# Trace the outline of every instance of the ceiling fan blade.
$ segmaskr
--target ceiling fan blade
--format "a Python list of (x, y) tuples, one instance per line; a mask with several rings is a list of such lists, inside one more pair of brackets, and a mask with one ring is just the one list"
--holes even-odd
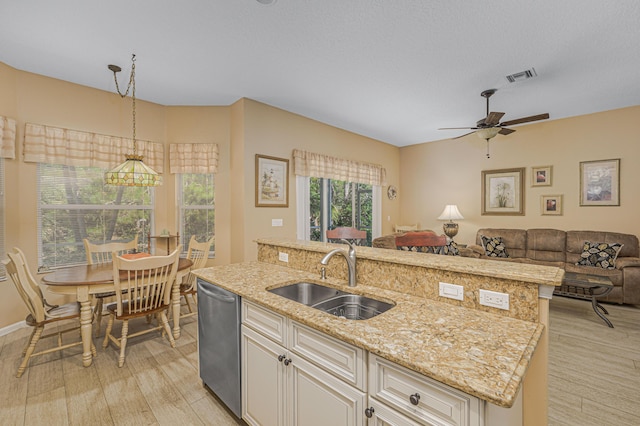
[(478, 128), (476, 127), (454, 127), (452, 128), (440, 128), (437, 130), (464, 130), (466, 129), (471, 130), (475, 130)]
[(469, 132), (465, 134), (452, 138), (450, 139), (458, 139), (474, 133), (476, 132), (473, 131), (471, 132)]
[(499, 120), (506, 114), (503, 112), (490, 112), (489, 114), (484, 121), (485, 124), (488, 125), (492, 126), (498, 124)]
[(514, 132), (515, 132), (515, 130), (506, 128), (502, 128), (498, 133), (504, 135), (508, 135)]
[(540, 114), (532, 116), (526, 117), (521, 118), (500, 123), (500, 126), (510, 126), (520, 124), (547, 119), (549, 118), (549, 114), (547, 113), (543, 113), (545, 114)]

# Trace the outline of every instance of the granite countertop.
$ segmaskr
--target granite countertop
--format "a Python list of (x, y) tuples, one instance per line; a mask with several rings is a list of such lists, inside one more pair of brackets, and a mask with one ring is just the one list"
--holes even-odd
[[(512, 407), (532, 355), (544, 328), (542, 324), (509, 318), (488, 312), (479, 311), (369, 286), (347, 287), (344, 281), (332, 279), (322, 280), (315, 274), (280, 266), (259, 262), (247, 262), (201, 269), (194, 272), (196, 276), (237, 294), (243, 298), (261, 305), (301, 323), (387, 359), (438, 381), (502, 407)], [(300, 281), (310, 281), (395, 303), (395, 307), (373, 318), (366, 320), (350, 320), (337, 317), (271, 293), (265, 290)]]

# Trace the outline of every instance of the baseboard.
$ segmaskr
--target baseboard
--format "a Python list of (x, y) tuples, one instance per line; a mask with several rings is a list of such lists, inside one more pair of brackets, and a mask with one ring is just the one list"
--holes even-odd
[(27, 325), (24, 321), (20, 321), (20, 322), (12, 324), (8, 326), (1, 328), (0, 329), (0, 336), (3, 336), (8, 334), (19, 329), (27, 327)]

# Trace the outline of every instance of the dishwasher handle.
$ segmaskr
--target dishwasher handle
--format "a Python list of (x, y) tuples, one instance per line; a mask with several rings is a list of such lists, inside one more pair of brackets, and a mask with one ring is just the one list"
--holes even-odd
[(211, 297), (221, 302), (226, 303), (233, 303), (236, 301), (236, 297), (227, 295), (219, 292), (217, 287), (212, 285), (207, 285), (207, 283), (200, 284), (200, 288), (204, 295), (208, 297)]

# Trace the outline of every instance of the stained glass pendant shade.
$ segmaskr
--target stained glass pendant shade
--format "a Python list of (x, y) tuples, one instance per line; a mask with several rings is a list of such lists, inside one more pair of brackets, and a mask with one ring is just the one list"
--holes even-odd
[(150, 167), (143, 163), (143, 156), (137, 154), (136, 128), (136, 108), (135, 85), (135, 53), (132, 56), (132, 68), (129, 83), (125, 92), (121, 93), (118, 83), (117, 77), (117, 73), (121, 71), (121, 67), (114, 65), (107, 66), (114, 74), (115, 83), (118, 94), (122, 97), (126, 97), (130, 89), (132, 89), (132, 94), (133, 152), (125, 156), (126, 161), (105, 173), (105, 183), (109, 185), (124, 186), (159, 186), (162, 182), (162, 177)]

